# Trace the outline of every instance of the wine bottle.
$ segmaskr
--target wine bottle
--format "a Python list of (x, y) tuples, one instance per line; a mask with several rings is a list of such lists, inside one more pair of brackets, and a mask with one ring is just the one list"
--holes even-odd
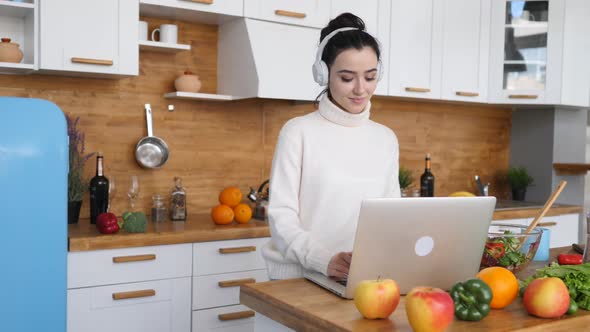
[(425, 159), (425, 170), (420, 179), (420, 189), (421, 197), (434, 197), (434, 182), (435, 178), (431, 171), (431, 164), (430, 155), (428, 152)]
[(104, 176), (103, 171), (103, 156), (102, 152), (97, 152), (96, 175), (91, 179), (90, 184), (90, 212), (91, 224), (95, 224), (97, 216), (102, 213), (107, 212), (108, 208), (109, 198), (109, 183), (108, 179)]

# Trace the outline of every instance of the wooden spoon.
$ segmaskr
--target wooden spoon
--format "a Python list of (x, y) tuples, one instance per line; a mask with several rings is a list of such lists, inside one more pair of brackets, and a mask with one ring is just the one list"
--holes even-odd
[[(536, 227), (539, 222), (545, 215), (563, 190), (566, 187), (567, 183), (566, 181), (562, 180), (556, 189), (549, 198), (540, 212), (531, 223), (524, 234), (528, 235)], [(524, 239), (520, 244), (517, 250), (524, 244)]]

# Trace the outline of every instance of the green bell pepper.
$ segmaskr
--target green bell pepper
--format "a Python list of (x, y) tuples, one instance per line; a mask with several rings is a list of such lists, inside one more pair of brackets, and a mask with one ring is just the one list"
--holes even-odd
[(459, 282), (452, 287), (450, 294), (454, 302), (455, 308), (455, 315), (459, 320), (474, 321), (479, 321), (488, 315), (490, 311), (490, 305), (492, 298), (492, 292), (489, 286), (483, 281), (479, 279), (471, 279), (465, 282)]

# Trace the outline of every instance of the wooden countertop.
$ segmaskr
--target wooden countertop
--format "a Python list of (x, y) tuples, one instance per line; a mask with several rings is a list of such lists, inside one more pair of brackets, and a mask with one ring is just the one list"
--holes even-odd
[[(493, 216), (493, 220), (517, 219), (524, 218), (535, 218), (542, 208), (517, 208), (519, 209), (502, 210), (498, 210), (494, 211)], [(544, 218), (553, 216), (557, 216), (567, 214), (578, 214), (583, 212), (583, 208), (581, 206), (571, 205), (559, 204), (549, 209)]]
[(68, 225), (68, 251), (83, 251), (132, 247), (213, 241), (248, 238), (269, 237), (270, 231), (267, 223), (259, 220), (252, 220), (246, 224), (215, 225), (209, 214), (201, 214), (188, 217), (187, 222), (176, 222), (154, 223), (148, 220), (147, 233), (128, 233), (122, 230), (115, 234), (104, 235), (98, 232), (95, 225), (90, 224), (88, 219), (82, 220), (77, 224)]
[[(357, 310), (352, 300), (345, 300), (318, 286), (304, 279), (291, 279), (243, 285), (240, 292), (240, 302), (266, 316), (298, 331), (408, 331), (412, 330), (406, 317), (404, 296), (393, 314), (388, 319), (378, 320), (364, 320)], [(557, 331), (586, 330), (590, 324), (590, 311), (580, 310), (575, 314), (558, 319), (542, 319), (528, 315), (522, 304), (521, 298), (517, 298), (512, 304), (501, 310), (492, 310), (490, 314), (480, 322), (468, 322), (455, 319), (447, 331)], [(532, 262), (525, 270), (518, 274), (518, 278), (525, 278), (533, 274), (534, 270), (543, 266), (544, 262)], [(558, 253), (571, 251), (569, 247), (551, 249), (551, 260), (555, 259)]]

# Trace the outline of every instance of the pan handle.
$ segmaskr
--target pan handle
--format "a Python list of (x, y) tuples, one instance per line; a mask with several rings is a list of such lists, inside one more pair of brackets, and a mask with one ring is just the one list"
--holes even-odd
[(152, 115), (151, 106), (150, 104), (149, 104), (145, 104), (146, 118), (147, 123), (147, 127), (148, 137), (152, 137), (153, 135)]

